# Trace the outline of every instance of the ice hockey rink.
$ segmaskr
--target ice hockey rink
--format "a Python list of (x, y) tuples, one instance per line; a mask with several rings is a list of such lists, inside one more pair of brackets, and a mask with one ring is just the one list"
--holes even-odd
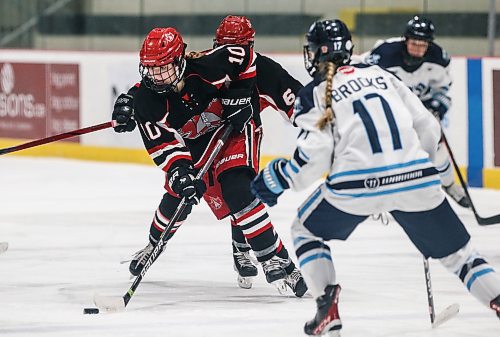
[[(58, 159), (39, 159), (2, 156), (0, 162), (0, 241), (9, 241), (9, 250), (0, 255), (0, 336), (96, 336), (101, 337), (152, 336), (227, 336), (250, 337), (303, 336), (303, 323), (315, 314), (315, 304), (309, 293), (302, 299), (280, 295), (259, 275), (250, 291), (238, 288), (232, 265), (229, 222), (218, 222), (205, 204), (196, 206), (187, 221), (168, 245), (165, 252), (149, 271), (124, 312), (83, 315), (83, 307), (93, 307), (93, 294), (122, 296), (130, 286), (128, 265), (119, 263), (145, 245), (150, 221), (162, 195), (163, 177), (161, 171), (152, 166), (100, 163)], [(330, 242), (341, 287), (340, 306), (344, 337), (390, 336), (399, 337), (423, 337), (500, 336), (500, 323), (494, 314), (470, 296), (459, 280), (433, 260), (430, 265), (437, 313), (454, 302), (462, 308), (457, 316), (436, 329), (432, 329), (429, 321), (422, 259), (394, 220), (387, 227), (372, 219), (362, 224), (347, 242)], [(473, 241), (493, 266), (500, 270), (500, 226), (479, 227), (470, 211), (457, 209), (473, 237)], [(308, 191), (299, 193), (289, 192), (280, 198), (280, 204), (270, 210), (273, 222), (288, 247), (292, 251), (289, 227), (297, 207), (307, 195)], [(471, 189), (473, 200), (482, 217), (500, 212), (500, 191)]]

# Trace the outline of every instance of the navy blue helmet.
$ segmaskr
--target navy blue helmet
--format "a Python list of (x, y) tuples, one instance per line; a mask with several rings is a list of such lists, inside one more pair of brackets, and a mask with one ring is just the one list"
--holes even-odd
[(408, 22), (405, 31), (403, 35), (407, 38), (422, 40), (429, 42), (432, 42), (434, 39), (434, 31), (435, 29), (433, 23), (428, 19), (417, 16), (415, 16), (410, 20)]
[(353, 48), (351, 34), (345, 23), (340, 20), (336, 19), (334, 20), (327, 20), (317, 21), (312, 24), (306, 36), (307, 43), (304, 47), (304, 59), (305, 67), (310, 74), (313, 74), (316, 70), (317, 65), (321, 62), (332, 62), (338, 66), (349, 64)]

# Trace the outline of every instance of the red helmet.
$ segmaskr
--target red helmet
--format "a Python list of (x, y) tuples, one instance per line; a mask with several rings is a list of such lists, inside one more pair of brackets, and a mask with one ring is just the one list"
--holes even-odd
[[(185, 62), (184, 55), (186, 46), (181, 36), (176, 29), (170, 27), (166, 28), (155, 28), (149, 32), (143, 43), (140, 53), (140, 72), (145, 84), (152, 89), (158, 92), (164, 92), (170, 88), (175, 88), (178, 82), (182, 79), (185, 68)], [(153, 79), (151, 69), (155, 67), (162, 67), (173, 63), (175, 70), (175, 74), (161, 77), (156, 74)]]
[(227, 15), (221, 22), (216, 31), (216, 35), (214, 39), (214, 47), (215, 47), (227, 44), (253, 45), (255, 35), (255, 31), (252, 27), (250, 20), (246, 16), (241, 16)]

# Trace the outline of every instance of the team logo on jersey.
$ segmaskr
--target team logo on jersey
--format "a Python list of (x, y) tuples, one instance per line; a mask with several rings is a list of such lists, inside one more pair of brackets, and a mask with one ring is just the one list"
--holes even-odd
[(338, 72), (342, 73), (343, 74), (350, 74), (354, 72), (355, 70), (356, 69), (352, 66), (343, 66), (339, 68), (338, 67)]
[(379, 178), (375, 177), (369, 177), (364, 180), (364, 184), (365, 188), (370, 189), (375, 189), (379, 187), (380, 186), (380, 182)]
[(222, 207), (222, 200), (218, 197), (214, 197), (207, 195), (206, 196), (208, 200), (208, 203), (212, 209), (218, 210), (219, 209)]
[(374, 65), (378, 64), (380, 59), (381, 58), (379, 54), (372, 54), (368, 56), (365, 61), (369, 64)]
[(302, 111), (303, 107), (301, 104), (301, 102), (300, 97), (296, 97), (294, 104), (294, 113), (297, 113)]
[(209, 132), (214, 130), (220, 126), (221, 122), (221, 118), (216, 114), (208, 111), (204, 111), (199, 115), (193, 117), (178, 131), (180, 135), (184, 138), (190, 139), (194, 139), (199, 137)]

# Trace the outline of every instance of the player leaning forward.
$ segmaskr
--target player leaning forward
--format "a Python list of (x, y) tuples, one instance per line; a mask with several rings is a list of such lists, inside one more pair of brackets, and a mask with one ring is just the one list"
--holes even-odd
[[(258, 171), (258, 146), (261, 136), (261, 124), (258, 112), (258, 97), (254, 91), (256, 71), (255, 66), (255, 54), (250, 46), (221, 46), (194, 58), (185, 57), (185, 45), (180, 34), (173, 28), (155, 28), (147, 35), (140, 52), (140, 72), (143, 80), (127, 94), (120, 95), (115, 104), (113, 119), (120, 123), (114, 130), (120, 132), (133, 130), (137, 122), (145, 146), (154, 161), (166, 174), (165, 193), (150, 226), (149, 242), (146, 247), (138, 252), (130, 264), (129, 270), (134, 276), (140, 273), (159, 238), (183, 197), (189, 204), (167, 237), (169, 240), (191, 211), (191, 205), (197, 204), (206, 190), (205, 198), (218, 220), (231, 215), (235, 224), (240, 227), (263, 269), (268, 282), (277, 285), (281, 292), (290, 287), (297, 296), (302, 296), (306, 290), (302, 277), (292, 261), (274, 228), (265, 207), (250, 191), (250, 183)], [(196, 170), (204, 165), (222, 132), (224, 119), (232, 124), (234, 130), (202, 181), (194, 180)]]
[(440, 186), (439, 174), (433, 163), (440, 137), (440, 128), (438, 122), (413, 93), (395, 76), (375, 65), (349, 65), (352, 49), (351, 35), (345, 24), (338, 20), (313, 23), (308, 33), (305, 57), (307, 69), (315, 79), (300, 92), (296, 101), (295, 122), (301, 129), (293, 160), (277, 159), (270, 163), (252, 183), (252, 190), (267, 204), (274, 205), (279, 195), (287, 188), (303, 189), (321, 177), (324, 171), (329, 171), (327, 179), (308, 198), (299, 209), (292, 230), (296, 252), (304, 277), (317, 304), (317, 315), (304, 326), (308, 335), (335, 334), (341, 327), (337, 305), (341, 287), (337, 284), (330, 249), (323, 241), (333, 239), (346, 240), (356, 227), (372, 214), (384, 211), (390, 212), (420, 252), (426, 257), (436, 258), (450, 271), (458, 276), (475, 298), (500, 314), (500, 279), (493, 269), (471, 245), (468, 232), (449, 204)]
[[(407, 22), (406, 28), (402, 37), (389, 39), (385, 41), (378, 41), (374, 48), (365, 58), (364, 63), (376, 64), (396, 74), (419, 98), (427, 109), (433, 113), (441, 123), (446, 117), (451, 103), (451, 99), (448, 93), (452, 82), (450, 74), (450, 59), (444, 49), (434, 42), (434, 25), (429, 19), (416, 16)], [(450, 162), (450, 158), (443, 139), (438, 146), (434, 163), (440, 174), (442, 185), (447, 194), (463, 207), (470, 208), (470, 202), (461, 186), (457, 185), (454, 181), (453, 167)]]

